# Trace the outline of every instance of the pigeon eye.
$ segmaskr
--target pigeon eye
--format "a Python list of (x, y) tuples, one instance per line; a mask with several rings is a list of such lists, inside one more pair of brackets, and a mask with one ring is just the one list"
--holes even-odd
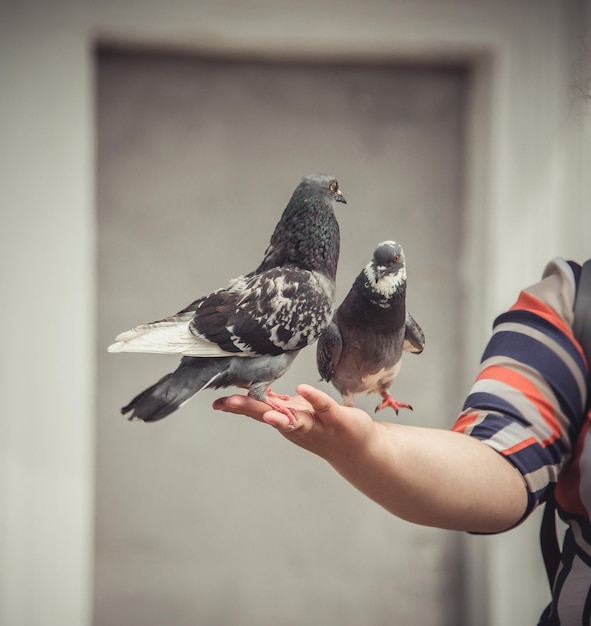
[(399, 256), (398, 254), (393, 257), (393, 261), (394, 263), (398, 262), (400, 257)]
[(338, 185), (336, 181), (332, 181), (329, 187), (329, 190), (334, 193), (335, 192), (337, 191), (338, 187)]

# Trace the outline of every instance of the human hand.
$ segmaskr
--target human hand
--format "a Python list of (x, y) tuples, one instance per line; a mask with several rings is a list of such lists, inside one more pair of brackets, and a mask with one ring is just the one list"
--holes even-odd
[(285, 437), (300, 446), (324, 458), (329, 462), (363, 445), (370, 437), (374, 430), (376, 424), (368, 414), (359, 409), (340, 405), (327, 394), (309, 385), (301, 384), (296, 389), (297, 395), (291, 397), (283, 403), (292, 409), (297, 421), (295, 427), (290, 426), (288, 417), (284, 414), (272, 409), (266, 404), (247, 395), (234, 395), (218, 399), (212, 404), (215, 410), (244, 415), (273, 426)]

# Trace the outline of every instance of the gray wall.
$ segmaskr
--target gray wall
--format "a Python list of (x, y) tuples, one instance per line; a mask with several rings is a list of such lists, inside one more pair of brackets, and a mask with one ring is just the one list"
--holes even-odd
[[(271, 429), (244, 419), (214, 413), (209, 405), (221, 393), (206, 390), (166, 420), (152, 425), (127, 422), (117, 411), (131, 396), (177, 365), (176, 358), (149, 355), (106, 355), (105, 348), (117, 332), (171, 313), (259, 263), (275, 223), (302, 175), (323, 170), (336, 175), (349, 204), (337, 206), (343, 236), (337, 298), (341, 299), (379, 241), (392, 238), (403, 243), (408, 260), (408, 306), (425, 331), (428, 346), (422, 356), (407, 355), (392, 395), (414, 405), (414, 413), (401, 411), (399, 422), (448, 427), (458, 409), (459, 325), (458, 262), (463, 130), (468, 75), (461, 67), (267, 64), (209, 61), (200, 58), (105, 51), (98, 56), (98, 306), (97, 525), (95, 623), (99, 626), (176, 624), (262, 625), (461, 624), (462, 597), (459, 544), (456, 534), (414, 526), (395, 519), (353, 489), (320, 460), (286, 442)], [(298, 382), (318, 382), (313, 349), (307, 349), (273, 389), (291, 393)], [(361, 398), (359, 405), (371, 412), (380, 398)], [(394, 413), (383, 412), (379, 419), (395, 419)]]

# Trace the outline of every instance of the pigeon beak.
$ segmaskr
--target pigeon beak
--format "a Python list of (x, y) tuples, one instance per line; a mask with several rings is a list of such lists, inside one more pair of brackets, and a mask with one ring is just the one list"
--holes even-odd
[(386, 272), (386, 268), (383, 266), (375, 266), (374, 269), (374, 273), (377, 283), (384, 276)]
[(347, 202), (339, 188), (335, 193), (336, 195), (336, 201), (339, 202), (344, 203), (346, 204)]

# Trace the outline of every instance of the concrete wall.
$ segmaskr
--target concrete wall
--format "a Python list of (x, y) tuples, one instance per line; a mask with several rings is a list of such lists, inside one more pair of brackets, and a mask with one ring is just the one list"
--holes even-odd
[[(340, 301), (381, 240), (396, 239), (405, 245), (409, 272), (408, 305), (427, 335), (428, 349), (419, 357), (408, 357), (391, 393), (414, 404), (414, 412), (402, 411), (397, 421), (448, 428), (461, 401), (458, 390), (459, 280), (462, 150), (468, 75), (462, 67), (376, 66), (232, 62), (193, 57), (107, 52), (98, 57), (98, 83), (99, 351), (97, 461), (96, 625), (162, 624), (174, 606), (175, 624), (302, 624), (343, 625), (404, 623), (459, 626), (462, 616), (460, 536), (398, 521), (346, 484), (326, 465), (261, 426), (213, 414), (210, 402), (224, 392), (204, 391), (172, 417), (151, 427), (126, 422), (117, 411), (128, 399), (176, 365), (177, 359), (107, 354), (105, 348), (119, 330), (173, 312), (259, 263), (274, 225), (302, 175), (312, 170), (336, 173), (348, 203), (336, 209), (342, 232), (337, 294)], [(313, 349), (304, 351), (274, 389), (291, 393), (298, 382), (318, 383)], [(380, 397), (361, 397), (358, 404), (372, 413)], [(394, 412), (384, 412), (379, 419), (396, 419)]]
[[(511, 301), (519, 287), (536, 279), (546, 258), (559, 254), (579, 259), (589, 257), (590, 196), (586, 173), (591, 165), (588, 117), (583, 106), (571, 100), (570, 88), (578, 70), (589, 76), (581, 56), (588, 23), (588, 1), (510, 2), (378, 2), (338, 5), (326, 1), (309, 6), (255, 3), (116, 2), (32, 1), (0, 6), (0, 115), (2, 198), (0, 213), (1, 330), (0, 545), (0, 624), (22, 625), (54, 623), (80, 625), (90, 622), (92, 605), (94, 490), (96, 246), (94, 193), (94, 72), (92, 47), (97, 38), (227, 54), (244, 53), (298, 58), (464, 60), (476, 68), (468, 124), (462, 255), (464, 272), (460, 278), (467, 295), (463, 377), (467, 381), (494, 315)], [(496, 625), (532, 623), (545, 596), (537, 551), (536, 520), (502, 538), (471, 540), (474, 615)], [(482, 600), (488, 597), (488, 607), (482, 615)]]

